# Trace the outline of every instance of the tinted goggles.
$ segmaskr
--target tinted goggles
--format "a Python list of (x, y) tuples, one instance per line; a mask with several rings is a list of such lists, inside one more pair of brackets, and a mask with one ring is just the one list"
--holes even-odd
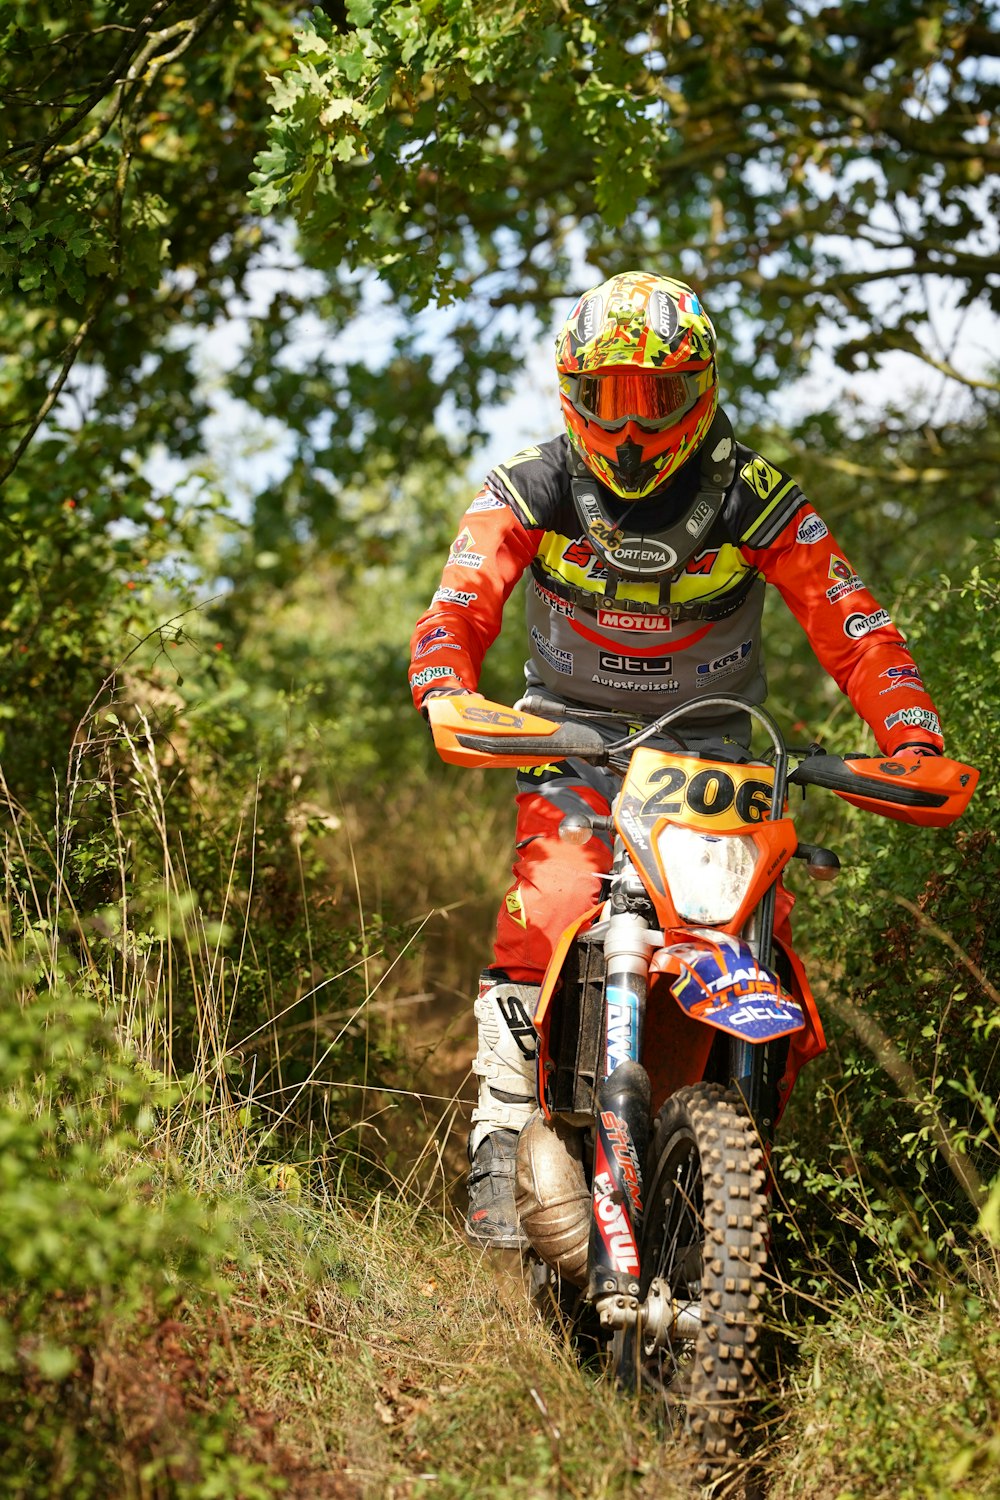
[(568, 396), (575, 409), (583, 416), (597, 421), (604, 430), (616, 431), (632, 420), (648, 431), (663, 430), (673, 425), (694, 406), (699, 398), (713, 386), (714, 370), (710, 368), (694, 373), (662, 373), (646, 370), (613, 370), (602, 374), (565, 377)]

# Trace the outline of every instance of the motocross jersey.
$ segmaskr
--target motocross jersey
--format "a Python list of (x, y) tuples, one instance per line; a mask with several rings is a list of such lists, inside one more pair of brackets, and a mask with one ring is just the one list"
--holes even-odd
[[(939, 718), (902, 636), (845, 557), (828, 527), (786, 472), (735, 440), (715, 444), (728, 462), (706, 482), (704, 461), (689, 460), (662, 496), (629, 505), (613, 496), (577, 466), (564, 434), (494, 467), (463, 517), (437, 591), (413, 631), (409, 680), (416, 706), (435, 688), (476, 688), (484, 655), (499, 632), (504, 603), (527, 571), (526, 620), (531, 655), (526, 665), (527, 684), (559, 702), (626, 713), (640, 722), (722, 691), (761, 704), (768, 692), (760, 630), (765, 584), (774, 584), (805, 631), (818, 659), (870, 727), (882, 752), (890, 755), (908, 744), (943, 748)], [(708, 706), (695, 725), (707, 735), (739, 732)]]

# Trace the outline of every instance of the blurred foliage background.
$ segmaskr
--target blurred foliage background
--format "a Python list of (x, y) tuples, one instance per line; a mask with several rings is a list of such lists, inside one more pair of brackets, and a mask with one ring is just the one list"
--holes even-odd
[[(801, 1084), (778, 1156), (792, 1283), (836, 1300), (866, 1266), (871, 1316), (968, 1279), (962, 1256), (1000, 1242), (997, 1113), (998, 847), (997, 263), (996, 6), (933, 0), (817, 5), (330, 0), (311, 12), (273, 0), (0, 0), (0, 743), (4, 847), (0, 1330), (0, 1419), (9, 1437), (30, 1418), (20, 1494), (100, 1493), (113, 1472), (129, 1493), (268, 1494), (278, 1480), (317, 1495), (315, 1475), (262, 1449), (260, 1412), (222, 1398), (217, 1421), (185, 1396), (174, 1415), (187, 1435), (180, 1465), (122, 1409), (65, 1399), (106, 1360), (162, 1382), (148, 1343), (121, 1345), (120, 1318), (156, 1332), (173, 1306), (211, 1303), (220, 1265), (242, 1277), (241, 1231), (219, 1209), (237, 1191), (260, 1203), (337, 1187), (363, 1196), (395, 1182), (445, 1202), (460, 1164), (472, 994), (512, 851), (508, 779), (441, 768), (405, 690), (408, 633), (431, 594), (456, 521), (490, 457), (558, 430), (555, 395), (538, 373), (552, 329), (582, 287), (636, 264), (680, 273), (703, 292), (721, 337), (724, 398), (743, 438), (795, 472), (855, 564), (910, 637), (956, 756), (978, 765), (984, 779), (957, 829), (923, 834), (810, 798), (802, 833), (838, 848), (846, 870), (832, 891), (799, 890), (798, 929), (828, 1023), (831, 1051)], [(840, 750), (864, 748), (865, 735), (778, 600), (768, 611), (772, 704), (786, 727)], [(977, 1391), (947, 1452), (926, 1444), (930, 1494), (944, 1473), (973, 1485), (985, 1461), (976, 1412), (999, 1399), (967, 1304), (939, 1378)], [(482, 686), (494, 698), (516, 696), (523, 658), (516, 597)], [(871, 1397), (849, 1462), (901, 1495), (890, 1457), (862, 1435)], [(822, 1417), (843, 1462), (843, 1411)], [(822, 1494), (820, 1464), (795, 1493)], [(822, 1418), (799, 1392), (803, 1423)]]

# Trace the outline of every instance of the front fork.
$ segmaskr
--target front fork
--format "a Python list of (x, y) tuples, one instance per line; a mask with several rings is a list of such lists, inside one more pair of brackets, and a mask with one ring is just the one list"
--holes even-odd
[(639, 1240), (643, 1207), (642, 1169), (650, 1137), (651, 1086), (641, 1061), (650, 953), (660, 935), (651, 932), (648, 922), (636, 912), (613, 912), (604, 941), (606, 968), (606, 1029), (602, 1081), (598, 1090), (592, 1197), (592, 1213), (588, 1260), (588, 1294), (605, 1326), (623, 1326), (634, 1321), (639, 1309), (640, 1279)]
[[(780, 1044), (768, 1042), (754, 1044), (731, 1036), (729, 1050), (729, 1071), (731, 1082), (741, 1094), (765, 1146), (769, 1145), (773, 1137), (777, 1079), (772, 1076), (776, 1070)], [(758, 962), (768, 969), (772, 962), (774, 910), (776, 887), (771, 887), (742, 935)], [(787, 1052), (787, 1039), (783, 1050)]]

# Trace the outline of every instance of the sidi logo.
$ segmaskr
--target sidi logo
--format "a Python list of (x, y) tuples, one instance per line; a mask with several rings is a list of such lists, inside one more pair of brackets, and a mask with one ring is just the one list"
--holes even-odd
[(497, 999), (497, 1004), (518, 1048), (526, 1058), (534, 1058), (537, 1054), (537, 1033), (521, 999), (516, 995), (499, 995)]

